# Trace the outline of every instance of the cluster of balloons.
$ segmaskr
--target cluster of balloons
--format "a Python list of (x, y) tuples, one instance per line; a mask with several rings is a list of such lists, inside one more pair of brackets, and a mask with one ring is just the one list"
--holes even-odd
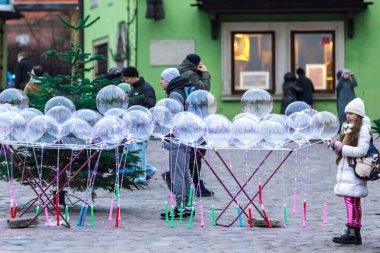
[(271, 114), (273, 107), (273, 100), (271, 95), (263, 89), (251, 89), (244, 93), (241, 102), (243, 112), (234, 117), (232, 121), (220, 114), (215, 114), (217, 109), (215, 97), (207, 91), (199, 90), (192, 92), (187, 98), (184, 106), (173, 99), (167, 98), (160, 100), (151, 110), (141, 106), (134, 106), (128, 107), (128, 98), (122, 89), (113, 85), (104, 87), (97, 95), (96, 102), (98, 111), (87, 109), (76, 110), (75, 105), (67, 98), (60, 96), (50, 99), (45, 106), (44, 113), (32, 108), (28, 108), (28, 98), (22, 91), (15, 89), (8, 89), (0, 93), (0, 142), (13, 142), (43, 146), (49, 146), (59, 143), (73, 149), (77, 149), (92, 145), (104, 148), (112, 148), (123, 143), (140, 142), (148, 139), (152, 134), (161, 137), (171, 134), (180, 142), (189, 145), (197, 145), (204, 143), (212, 147), (227, 147), (231, 146), (246, 147), (255, 147), (259, 145), (267, 145), (273, 147), (280, 147), (290, 141), (301, 143), (306, 142), (313, 138), (324, 139), (335, 135), (339, 129), (339, 122), (336, 116), (328, 112), (318, 112), (303, 102), (294, 102), (287, 107), (285, 115)]

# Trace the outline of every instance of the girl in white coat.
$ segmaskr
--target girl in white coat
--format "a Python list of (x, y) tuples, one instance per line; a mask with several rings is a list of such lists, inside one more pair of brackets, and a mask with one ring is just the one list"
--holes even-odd
[(365, 181), (355, 176), (352, 165), (355, 158), (359, 157), (363, 157), (367, 154), (371, 137), (371, 126), (369, 118), (365, 116), (365, 109), (363, 101), (358, 97), (349, 103), (345, 108), (345, 112), (347, 117), (347, 121), (343, 123), (339, 142), (331, 137), (330, 144), (337, 153), (337, 157), (336, 162), (338, 166), (337, 181), (334, 190), (336, 195), (344, 198), (347, 211), (347, 223), (344, 232), (341, 236), (333, 238), (333, 242), (347, 244), (362, 244), (361, 233), (360, 235), (362, 213), (361, 206), (361, 198), (366, 197), (368, 193), (367, 185)]

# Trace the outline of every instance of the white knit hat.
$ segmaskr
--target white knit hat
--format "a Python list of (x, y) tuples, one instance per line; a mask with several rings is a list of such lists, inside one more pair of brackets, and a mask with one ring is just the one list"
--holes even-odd
[(167, 68), (169, 69), (165, 69), (161, 74), (161, 77), (167, 81), (169, 82), (173, 79), (179, 76), (180, 76), (180, 74), (178, 70), (179, 69), (173, 68)]
[(365, 117), (365, 108), (363, 100), (359, 98), (356, 98), (349, 102), (345, 108), (345, 113), (350, 112), (350, 113), (354, 113), (360, 116)]

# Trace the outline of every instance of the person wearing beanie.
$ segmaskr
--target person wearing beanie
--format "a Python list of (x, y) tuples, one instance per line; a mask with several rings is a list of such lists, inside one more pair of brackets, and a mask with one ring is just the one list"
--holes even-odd
[(337, 84), (336, 88), (337, 102), (337, 106), (338, 116), (340, 124), (341, 125), (346, 121), (346, 117), (345, 110), (346, 105), (356, 97), (354, 89), (358, 84), (355, 77), (351, 71), (347, 69), (345, 69), (337, 72), (338, 83)]
[(202, 63), (200, 56), (196, 54), (188, 54), (186, 57), (178, 67), (179, 73), (180, 71), (181, 76), (187, 78), (190, 82), (194, 84), (197, 89), (207, 90), (208, 92), (210, 89), (210, 82), (211, 76), (208, 71), (206, 66)]
[[(186, 57), (178, 67), (178, 69), (182, 77), (186, 78), (195, 85), (196, 89), (198, 89), (210, 91), (210, 85), (211, 76), (207, 69), (207, 67), (203, 64), (199, 55), (193, 53), (186, 56)], [(205, 197), (214, 195), (214, 193), (206, 188), (204, 184), (203, 180), (201, 180), (200, 174), (202, 163), (202, 159), (201, 155), (197, 153), (194, 149), (191, 149), (190, 161), (189, 162), (190, 170), (193, 176), (193, 180), (195, 185), (201, 187), (197, 187), (196, 195)], [(205, 149), (198, 149), (203, 155), (207, 154)], [(193, 159), (196, 158), (196, 161)]]
[[(155, 106), (156, 102), (156, 96), (155, 92), (153, 88), (149, 83), (144, 80), (144, 78), (139, 76), (139, 73), (135, 67), (128, 66), (122, 69), (122, 77), (123, 81), (132, 86), (128, 94), (129, 102), (128, 107), (136, 105), (142, 106), (149, 109)], [(146, 151), (148, 143), (147, 140), (143, 142), (128, 144), (128, 151), (131, 152), (138, 151), (139, 159), (138, 165), (143, 172), (139, 177), (135, 179), (135, 182), (146, 183), (156, 172), (156, 168), (148, 163), (146, 156)]]
[(298, 78), (296, 82), (296, 85), (302, 89), (302, 92), (298, 93), (297, 96), (297, 101), (302, 101), (312, 106), (314, 101), (313, 100), (313, 94), (315, 91), (314, 86), (311, 80), (305, 76), (305, 72), (303, 68), (298, 68), (296, 71)]
[(121, 69), (120, 69), (116, 67), (113, 67), (109, 69), (106, 76), (104, 77), (109, 81), (111, 81), (107, 84), (112, 85), (116, 85), (120, 83), (121, 79)]
[[(186, 206), (188, 202), (190, 187), (192, 183), (191, 174), (189, 169), (190, 149), (185, 145), (176, 143), (166, 139), (163, 143), (165, 149), (169, 150), (169, 171), (163, 173), (162, 176), (168, 185), (168, 187), (174, 194), (176, 203), (173, 214), (175, 219), (180, 218), (180, 206), (182, 202), (184, 205), (182, 216), (184, 218), (189, 217), (191, 212), (191, 207)], [(185, 107), (186, 96), (184, 91), (185, 87), (193, 84), (189, 83), (189, 80), (180, 76), (179, 71), (175, 68), (167, 68), (161, 74), (161, 78), (160, 82), (161, 86), (166, 93), (167, 97), (175, 100)], [(166, 219), (166, 213), (161, 213), (161, 219)], [(168, 216), (171, 217), (171, 212)]]
[(362, 244), (361, 230), (362, 224), (362, 217), (361, 198), (368, 196), (368, 191), (366, 181), (356, 176), (354, 171), (355, 159), (365, 157), (369, 151), (371, 139), (371, 123), (369, 118), (365, 116), (365, 108), (364, 103), (360, 98), (356, 98), (347, 104), (345, 108), (346, 116), (347, 120), (342, 125), (339, 141), (332, 137), (329, 141), (329, 145), (335, 151), (337, 156), (336, 163), (338, 167), (337, 177), (337, 183), (334, 188), (334, 193), (338, 196), (344, 198), (347, 214), (347, 222), (343, 234), (333, 238), (333, 242), (344, 244)]

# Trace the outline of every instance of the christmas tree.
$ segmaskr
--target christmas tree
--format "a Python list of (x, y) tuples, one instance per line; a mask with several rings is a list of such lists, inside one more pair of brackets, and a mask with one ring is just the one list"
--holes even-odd
[[(58, 96), (64, 96), (70, 99), (75, 105), (77, 110), (82, 109), (91, 109), (96, 110), (96, 95), (100, 89), (112, 83), (119, 82), (120, 79), (107, 80), (104, 75), (91, 80), (84, 75), (94, 70), (93, 67), (85, 67), (96, 61), (104, 59), (103, 55), (96, 54), (92, 55), (84, 52), (79, 42), (80, 31), (89, 27), (99, 20), (99, 17), (91, 20), (89, 16), (73, 25), (66, 20), (59, 16), (62, 23), (73, 31), (73, 41), (70, 42), (71, 49), (64, 52), (60, 52), (55, 49), (51, 49), (43, 54), (47, 57), (52, 57), (64, 64), (69, 64), (71, 67), (71, 73), (58, 75), (53, 77), (46, 73), (41, 77), (32, 76), (41, 81), (41, 92), (38, 94), (29, 93), (30, 106), (43, 111), (47, 101), (53, 97)], [(123, 183), (122, 187), (129, 189), (134, 188), (138, 189), (144, 187), (143, 183), (133, 181), (142, 173), (141, 170), (137, 165), (139, 159), (135, 152), (126, 152), (122, 146), (114, 150), (106, 151), (102, 151), (97, 172), (97, 177), (93, 189), (100, 188), (110, 191), (114, 190), (116, 167), (121, 163), (125, 165), (121, 157), (126, 157), (125, 170), (121, 167), (124, 177)], [(43, 171), (42, 175), (43, 183), (49, 182), (56, 174), (57, 165), (61, 168), (67, 164), (76, 153), (68, 149), (59, 151), (59, 165), (57, 161), (58, 150), (45, 150), (20, 147), (17, 150), (25, 157), (26, 165), (34, 169), (37, 164), (43, 164)], [(76, 191), (81, 191), (86, 190), (86, 184), (89, 174), (88, 170), (84, 169), (76, 176), (75, 180), (70, 183), (70, 188)], [(11, 177), (21, 182), (22, 176), (18, 171), (14, 170), (10, 173), (11, 161), (2, 158), (1, 168), (2, 174), (2, 180), (7, 180)], [(91, 151), (87, 150), (87, 156), (83, 155), (74, 161), (72, 165), (73, 171), (86, 162), (88, 156)], [(96, 159), (92, 159), (89, 168), (94, 168)], [(65, 179), (60, 179), (61, 186), (65, 181)], [(37, 169), (32, 171), (38, 177)], [(17, 163), (17, 158), (12, 160)]]

